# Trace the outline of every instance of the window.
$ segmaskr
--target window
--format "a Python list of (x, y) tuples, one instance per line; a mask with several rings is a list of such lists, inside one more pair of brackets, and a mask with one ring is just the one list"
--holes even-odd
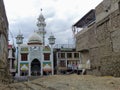
[(61, 53), (61, 58), (65, 58), (65, 53)]
[(14, 61), (13, 59), (12, 61), (12, 69), (14, 69), (15, 68)]
[(74, 53), (74, 58), (79, 58), (79, 53)]
[(60, 60), (60, 67), (66, 67), (66, 63), (65, 60)]
[(118, 3), (118, 8), (120, 13), (120, 0)]
[(28, 54), (26, 53), (22, 54), (21, 55), (21, 61), (27, 61), (28, 59), (27, 55), (28, 57)]
[(58, 58), (60, 58), (60, 54), (62, 53), (58, 53)]
[(44, 60), (50, 60), (50, 53), (44, 53)]
[(72, 53), (67, 53), (67, 58), (72, 58)]

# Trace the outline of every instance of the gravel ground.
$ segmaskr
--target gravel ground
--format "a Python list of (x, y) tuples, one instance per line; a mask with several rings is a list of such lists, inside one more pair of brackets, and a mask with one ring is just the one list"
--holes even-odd
[(0, 87), (0, 90), (120, 90), (120, 78), (115, 78), (110, 76), (100, 77), (93, 76), (87, 75), (79, 75), (74, 74), (70, 75), (59, 75), (49, 76), (45, 76), (41, 78), (40, 78), (27, 82), (14, 83), (9, 85), (3, 86)]

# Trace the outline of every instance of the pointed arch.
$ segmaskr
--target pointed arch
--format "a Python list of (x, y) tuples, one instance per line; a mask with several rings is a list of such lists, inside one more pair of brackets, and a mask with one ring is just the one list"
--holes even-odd
[(39, 76), (41, 72), (41, 64), (39, 60), (37, 59), (33, 59), (33, 61), (31, 63), (31, 76)]

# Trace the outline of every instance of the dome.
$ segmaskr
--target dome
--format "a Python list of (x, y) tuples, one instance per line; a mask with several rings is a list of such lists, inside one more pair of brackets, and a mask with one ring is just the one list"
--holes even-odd
[(43, 22), (45, 19), (43, 15), (41, 13), (39, 17), (38, 16), (38, 21)]
[(28, 43), (31, 44), (42, 44), (42, 38), (35, 32), (31, 35), (30, 36), (28, 40)]

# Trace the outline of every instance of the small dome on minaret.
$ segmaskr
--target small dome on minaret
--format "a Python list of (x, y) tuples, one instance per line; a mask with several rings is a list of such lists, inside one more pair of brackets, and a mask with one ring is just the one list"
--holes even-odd
[(43, 22), (45, 21), (45, 19), (43, 15), (41, 14), (43, 13), (41, 13), (38, 18), (38, 21)]
[(23, 34), (21, 34), (20, 30), (19, 33), (16, 38), (16, 44), (19, 44), (17, 45), (22, 44), (23, 44), (23, 38), (24, 40)]
[[(41, 13), (37, 19), (38, 20), (37, 25), (40, 31), (41, 30), (46, 26), (46, 25), (44, 16), (41, 14), (43, 13)], [(42, 8), (41, 11), (42, 12)]]

